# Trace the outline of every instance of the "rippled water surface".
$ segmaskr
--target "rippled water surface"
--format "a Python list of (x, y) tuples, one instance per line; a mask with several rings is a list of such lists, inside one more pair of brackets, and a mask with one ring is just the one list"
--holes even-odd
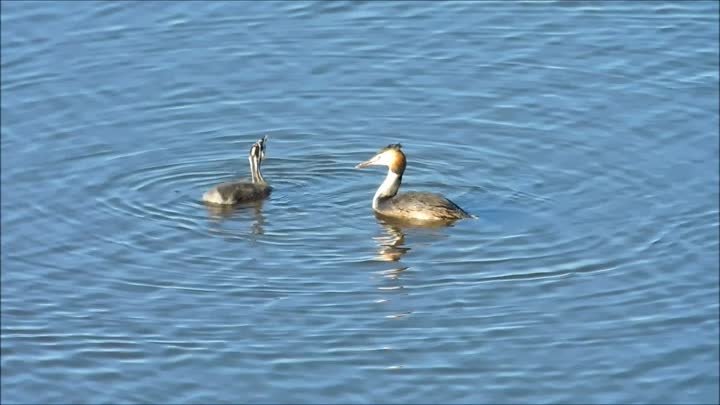
[[(203, 402), (478, 403), (696, 403), (718, 401), (718, 2), (318, 2), (2, 2), (2, 403), (199, 403)], [(381, 169), (354, 170), (383, 145), (402, 142), (409, 161), (402, 189), (441, 192), (478, 217), (449, 227), (415, 228), (384, 223), (374, 217), (369, 202), (384, 173)], [(276, 190), (268, 200), (229, 211), (212, 210), (200, 202), (201, 193), (218, 182), (248, 175), (247, 153), (254, 139), (269, 133), (264, 173)]]

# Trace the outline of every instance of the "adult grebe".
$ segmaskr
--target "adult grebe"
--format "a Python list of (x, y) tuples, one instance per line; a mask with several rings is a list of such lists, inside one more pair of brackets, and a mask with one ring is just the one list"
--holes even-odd
[(270, 185), (265, 181), (261, 173), (261, 163), (265, 156), (265, 143), (267, 140), (267, 135), (255, 142), (251, 148), (249, 155), (250, 169), (252, 178), (252, 182), (241, 181), (221, 183), (203, 194), (202, 200), (208, 203), (222, 205), (230, 205), (245, 202), (261, 200), (265, 198), (271, 193), (272, 189)]
[(388, 166), (389, 170), (387, 176), (374, 195), (372, 206), (375, 212), (384, 216), (417, 221), (452, 221), (464, 218), (471, 218), (472, 216), (448, 199), (438, 194), (422, 192), (412, 192), (397, 194), (401, 184), (403, 174), (406, 167), (406, 158), (399, 144), (391, 144), (381, 150), (372, 158), (357, 165), (356, 168), (364, 168), (370, 166)]

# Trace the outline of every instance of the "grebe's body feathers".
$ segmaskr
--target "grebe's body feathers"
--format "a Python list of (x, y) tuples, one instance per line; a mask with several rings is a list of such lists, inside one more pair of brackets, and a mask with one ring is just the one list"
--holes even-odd
[(450, 221), (465, 218), (471, 218), (471, 215), (466, 212), (455, 203), (441, 195), (427, 192), (408, 192), (399, 194), (391, 198), (379, 199), (377, 206), (374, 210), (383, 215), (396, 217), (411, 218), (418, 220), (437, 221)]
[(208, 191), (203, 196), (203, 201), (214, 204), (223, 205), (230, 205), (244, 202), (261, 200), (269, 196), (272, 190), (271, 186), (265, 183), (253, 183), (241, 181), (235, 182), (228, 182), (217, 185)]

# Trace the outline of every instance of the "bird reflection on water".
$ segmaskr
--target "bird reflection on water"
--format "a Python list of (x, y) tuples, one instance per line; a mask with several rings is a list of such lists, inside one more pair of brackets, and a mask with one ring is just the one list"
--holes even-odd
[(402, 220), (388, 217), (381, 214), (375, 213), (378, 223), (385, 231), (384, 235), (373, 237), (378, 245), (378, 255), (376, 259), (382, 261), (398, 261), (412, 249), (406, 245), (405, 239), (406, 235), (405, 230), (412, 229), (437, 230), (453, 225), (455, 221), (435, 222), (419, 222), (411, 220)]
[[(406, 230), (414, 229), (419, 230), (423, 233), (428, 230), (438, 230), (452, 224), (452, 222), (448, 223), (424, 223), (420, 224), (416, 221), (400, 220), (394, 218), (390, 218), (376, 213), (376, 217), (383, 233), (372, 238), (377, 243), (377, 254), (375, 257), (376, 261), (397, 263), (393, 268), (381, 272), (384, 279), (393, 282), (391, 286), (384, 285), (378, 289), (386, 291), (401, 290), (404, 288), (401, 282), (401, 277), (406, 274), (410, 267), (401, 265), (401, 259), (413, 249), (406, 244)], [(434, 240), (438, 235), (437, 234), (433, 236)]]
[(394, 262), (398, 261), (407, 253), (411, 250), (410, 248), (405, 246), (405, 235), (401, 228), (395, 225), (380, 220), (379, 224), (384, 228), (385, 234), (379, 236), (373, 237), (378, 245), (378, 255), (376, 258), (381, 261), (389, 261)]
[(221, 205), (205, 204), (206, 209), (213, 228), (217, 231), (222, 233), (226, 232), (215, 227), (220, 225), (223, 221), (233, 217), (245, 217), (247, 213), (252, 212), (253, 218), (250, 228), (250, 232), (254, 235), (260, 235), (264, 234), (264, 228), (265, 218), (262, 211), (264, 200), (251, 202), (234, 205)]
[[(378, 253), (376, 260), (384, 262), (399, 262), (404, 255), (408, 253), (411, 249), (405, 245), (405, 234), (402, 228), (396, 224), (378, 217), (378, 223), (384, 231), (381, 235), (373, 237), (378, 246)], [(396, 297), (398, 293), (405, 295), (402, 277), (409, 267), (396, 265), (393, 268), (379, 272), (382, 276), (383, 282), (376, 288), (384, 293), (389, 293)], [(391, 298), (382, 298), (377, 301), (378, 303), (387, 304), (391, 306), (389, 314), (385, 315), (385, 318), (398, 320), (405, 318), (413, 312), (402, 308), (396, 308), (398, 303)]]

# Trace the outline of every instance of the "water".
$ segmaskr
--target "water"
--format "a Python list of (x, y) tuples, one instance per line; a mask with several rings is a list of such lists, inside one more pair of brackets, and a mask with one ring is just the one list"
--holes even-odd
[[(2, 2), (2, 403), (200, 403), (204, 402), (373, 403), (697, 403), (718, 401), (718, 2), (450, 2), (298, 2), (165, 3)], [(439, 191), (480, 218), (441, 228), (408, 228), (380, 223), (371, 213), (370, 201), (385, 172), (352, 168), (382, 146), (402, 142), (409, 162), (402, 189)], [(270, 134), (264, 173), (276, 190), (268, 201), (227, 212), (212, 211), (198, 201), (214, 183), (248, 175), (247, 153), (254, 139)]]

